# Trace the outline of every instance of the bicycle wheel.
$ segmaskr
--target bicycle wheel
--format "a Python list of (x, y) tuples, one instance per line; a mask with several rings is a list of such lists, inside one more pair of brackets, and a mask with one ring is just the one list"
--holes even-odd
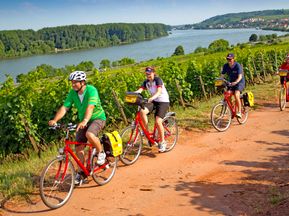
[[(166, 143), (166, 145), (167, 143), (165, 152), (171, 151), (173, 149), (177, 142), (178, 138), (178, 127), (177, 122), (174, 116), (166, 116), (163, 120), (164, 134)], [(156, 130), (155, 137), (158, 137), (158, 130)]]
[(64, 157), (57, 157), (48, 163), (44, 169), (41, 175), (40, 182), (40, 192), (41, 198), (45, 205), (50, 208), (54, 209), (58, 208), (62, 206), (68, 201), (72, 194), (74, 187), (75, 171), (71, 162), (69, 160), (66, 172), (64, 173), (65, 167), (65, 162)]
[(242, 118), (237, 118), (237, 122), (238, 120), (239, 124), (243, 124), (247, 121), (248, 117), (249, 108), (245, 106), (244, 107), (244, 102), (242, 98), (241, 101), (241, 110)]
[(92, 160), (93, 170), (92, 177), (96, 183), (100, 185), (104, 185), (108, 183), (111, 180), (115, 173), (117, 166), (117, 157), (107, 155), (104, 164), (100, 166), (97, 163), (97, 156), (94, 156)]
[(286, 105), (286, 90), (284, 86), (281, 86), (279, 94), (279, 106), (281, 111), (283, 111), (285, 109)]
[(221, 102), (214, 106), (211, 112), (211, 122), (214, 128), (219, 131), (221, 132), (227, 130), (229, 127), (231, 123), (232, 119), (232, 115), (231, 111), (228, 107), (227, 103)]
[(130, 165), (136, 162), (140, 155), (142, 147), (142, 137), (139, 129), (137, 129), (133, 126), (128, 126), (128, 127), (124, 129), (121, 133), (121, 136), (123, 144), (123, 152), (120, 156), (120, 159), (124, 164), (129, 165)]

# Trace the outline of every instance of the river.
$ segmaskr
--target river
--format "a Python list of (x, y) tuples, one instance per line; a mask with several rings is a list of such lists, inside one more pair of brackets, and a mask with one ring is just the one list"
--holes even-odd
[(287, 33), (285, 32), (281, 32), (252, 29), (235, 29), (213, 30), (195, 30), (174, 30), (167, 36), (149, 41), (145, 41), (132, 44), (103, 48), (76, 51), (63, 53), (40, 55), (34, 56), (0, 60), (0, 82), (3, 82), (6, 78), (5, 74), (10, 74), (14, 79), (19, 74), (28, 72), (32, 70), (37, 66), (43, 64), (48, 64), (58, 68), (64, 67), (66, 65), (76, 65), (83, 61), (91, 61), (98, 67), (101, 60), (108, 59), (112, 62), (127, 57), (131, 58), (137, 61), (137, 62), (152, 59), (159, 57), (168, 57), (172, 55), (177, 46), (182, 45), (186, 54), (193, 52), (199, 46), (207, 48), (212, 41), (219, 39), (226, 39), (230, 44), (234, 44), (248, 42), (250, 35), (254, 33), (258, 35), (264, 35), (273, 34), (282, 35)]

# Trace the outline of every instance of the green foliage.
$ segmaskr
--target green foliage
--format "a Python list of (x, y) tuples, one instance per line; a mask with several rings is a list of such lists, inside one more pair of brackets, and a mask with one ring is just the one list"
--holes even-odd
[(137, 24), (121, 23), (110, 23), (112, 24), (90, 25), (75, 25), (45, 28), (36, 31), (30, 30), (20, 30), (0, 31), (0, 58), (31, 55), (79, 49), (104, 47), (127, 43), (131, 43), (139, 41), (148, 40), (168, 35), (169, 26), (163, 24), (153, 23), (148, 24), (142, 23)]
[(179, 45), (180, 46), (177, 46), (172, 56), (184, 55), (185, 54), (183, 46)]
[(249, 36), (249, 41), (251, 42), (255, 42), (259, 39), (258, 38), (257, 34), (251, 34), (250, 38)]
[(112, 62), (112, 65), (113, 67), (122, 66), (133, 64), (135, 63), (135, 60), (127, 57), (125, 57), (120, 60)]
[(207, 48), (199, 47), (197, 47), (194, 51), (194, 53), (199, 53), (204, 52), (204, 53), (208, 51)]
[[(208, 53), (204, 54), (192, 54), (167, 58), (160, 58), (145, 62), (128, 66), (119, 67), (100, 72), (95, 68), (91, 62), (82, 62), (78, 65), (71, 65), (64, 68), (57, 69), (47, 65), (41, 65), (27, 74), (23, 75), (17, 77), (18, 82), (16, 86), (11, 77), (7, 77), (7, 79), (0, 88), (0, 124), (6, 126), (0, 128), (1, 143), (0, 146), (0, 158), (10, 154), (22, 154), (26, 151), (36, 150), (53, 140), (59, 140), (62, 134), (56, 134), (47, 129), (47, 122), (53, 117), (55, 113), (62, 104), (71, 86), (67, 78), (70, 72), (76, 69), (83, 69), (90, 70), (88, 78), (89, 83), (95, 85), (99, 92), (102, 103), (108, 117), (107, 125), (120, 125), (122, 116), (116, 106), (112, 91), (113, 90), (116, 94), (121, 105), (123, 105), (125, 113), (130, 120), (134, 117), (135, 108), (127, 106), (123, 101), (126, 91), (136, 91), (145, 78), (143, 71), (146, 66), (150, 65), (154, 65), (157, 73), (163, 80), (170, 96), (171, 105), (179, 105), (180, 93), (187, 104), (197, 99), (203, 99), (203, 93), (200, 80), (203, 80), (204, 88), (208, 95), (215, 94), (214, 81), (220, 74), (221, 68), (226, 61), (225, 58), (227, 52), (216, 52), (212, 54)], [(242, 65), (247, 83), (252, 83), (264, 81), (264, 75), (274, 74), (278, 67), (283, 61), (285, 56), (289, 49), (289, 44), (282, 44), (280, 45), (269, 45), (246, 47), (242, 48), (236, 46), (232, 51), (236, 56), (236, 60)], [(77, 122), (76, 110), (72, 108), (61, 122)], [(125, 57), (121, 62), (124, 64), (135, 62)], [(36, 146), (30, 141), (35, 140)]]
[(101, 59), (100, 65), (100, 69), (106, 69), (111, 67), (110, 64), (110, 60), (108, 59), (103, 59), (102, 61)]
[(208, 50), (211, 52), (219, 52), (226, 51), (229, 47), (229, 42), (227, 40), (221, 39), (219, 39), (214, 41), (208, 46)]

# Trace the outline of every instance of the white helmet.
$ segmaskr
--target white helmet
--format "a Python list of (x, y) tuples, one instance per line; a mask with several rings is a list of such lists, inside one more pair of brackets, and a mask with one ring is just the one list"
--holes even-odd
[(84, 71), (75, 71), (71, 73), (69, 77), (69, 80), (72, 81), (85, 81), (86, 79), (86, 75)]

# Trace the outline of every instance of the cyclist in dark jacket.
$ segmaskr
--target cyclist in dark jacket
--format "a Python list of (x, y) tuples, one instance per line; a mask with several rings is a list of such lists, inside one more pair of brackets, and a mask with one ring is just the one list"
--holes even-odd
[(231, 84), (230, 90), (234, 92), (234, 95), (237, 102), (238, 108), (237, 106), (237, 111), (236, 115), (238, 118), (242, 118), (241, 109), (241, 104), (240, 95), (243, 90), (244, 90), (245, 86), (245, 80), (243, 72), (241, 65), (237, 62), (235, 61), (234, 57), (235, 57), (233, 53), (229, 53), (226, 58), (227, 59), (227, 63), (223, 65), (222, 73), (221, 77), (224, 77), (225, 74), (227, 74), (229, 78), (229, 81)]

